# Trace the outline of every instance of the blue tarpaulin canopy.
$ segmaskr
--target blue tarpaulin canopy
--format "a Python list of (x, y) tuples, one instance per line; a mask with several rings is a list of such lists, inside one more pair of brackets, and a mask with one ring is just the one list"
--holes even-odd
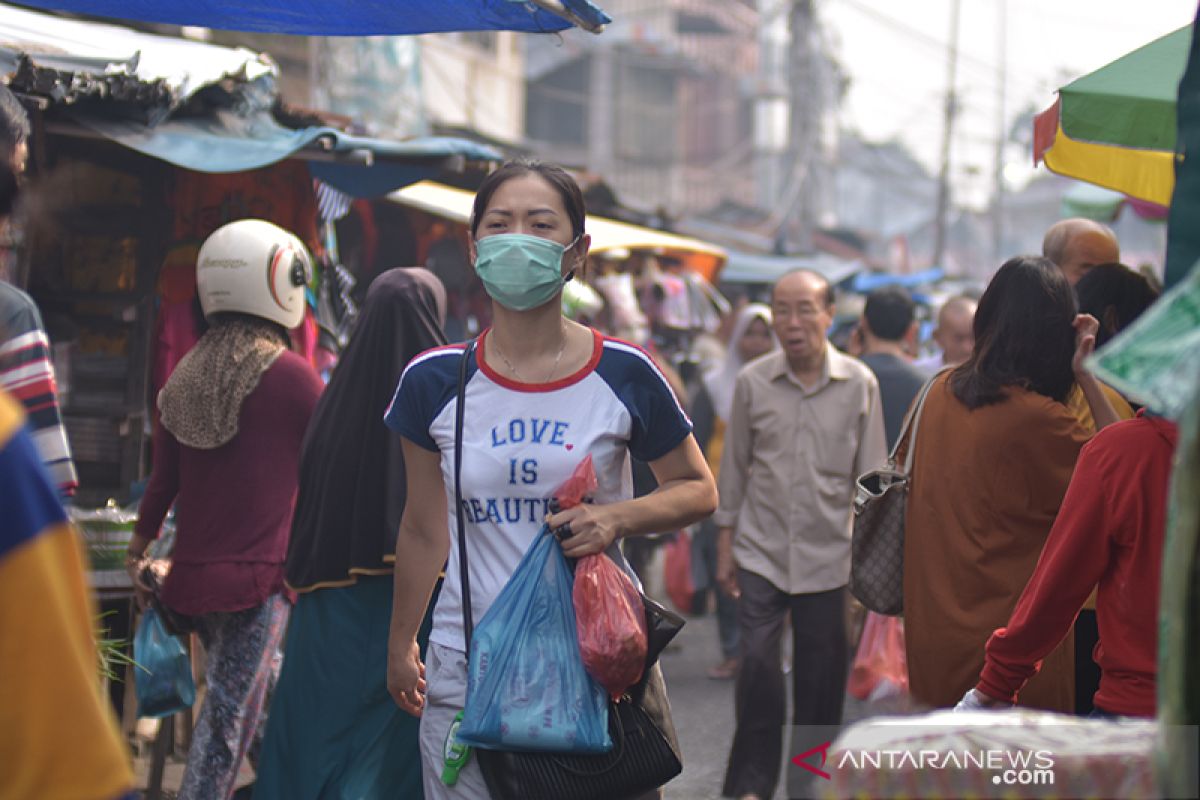
[(897, 285), (911, 290), (922, 285), (934, 283), (946, 276), (942, 267), (932, 267), (919, 272), (908, 274), (876, 273), (862, 273), (857, 276), (852, 287), (854, 291), (866, 294), (882, 287)]
[(354, 197), (375, 197), (442, 173), (454, 158), (469, 161), (499, 161), (502, 155), (490, 148), (461, 138), (428, 137), (407, 141), (393, 141), (352, 136), (332, 128), (311, 127), (293, 130), (278, 125), (266, 112), (246, 117), (225, 114), (208, 117), (171, 119), (153, 128), (127, 121), (109, 120), (92, 116), (76, 118), (81, 125), (130, 148), (187, 169), (212, 173), (236, 172), (257, 169), (292, 156), (328, 156), (328, 160), (310, 160), (310, 172), (319, 179)]
[(22, 0), (22, 5), (54, 11), (62, 11), (111, 18), (232, 30), (327, 36), (402, 35), (438, 32), (478, 30), (510, 30), (528, 32), (556, 32), (576, 25), (597, 33), (611, 19), (588, 0), (389, 0), (169, 0)]

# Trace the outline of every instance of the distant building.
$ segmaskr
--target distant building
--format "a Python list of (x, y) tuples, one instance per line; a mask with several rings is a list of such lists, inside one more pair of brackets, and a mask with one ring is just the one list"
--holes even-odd
[(756, 200), (753, 164), (754, 83), (757, 72), (757, 12), (753, 0), (608, 0), (603, 4), (615, 21), (600, 37), (526, 37), (527, 135), (534, 150), (548, 159), (585, 167), (603, 176), (626, 204), (646, 210), (666, 208), (673, 216), (713, 207), (727, 198), (750, 204)]

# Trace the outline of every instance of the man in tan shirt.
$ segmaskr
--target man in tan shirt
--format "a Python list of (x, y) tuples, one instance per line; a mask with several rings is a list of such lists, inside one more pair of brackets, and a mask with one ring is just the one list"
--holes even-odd
[(737, 727), (725, 779), (724, 795), (742, 798), (771, 798), (779, 775), (786, 692), (780, 662), (780, 638), (790, 610), (794, 645), (793, 670), (795, 725), (839, 725), (848, 665), (845, 625), (845, 588), (849, 578), (853, 496), (856, 476), (882, 465), (886, 459), (884, 427), (878, 383), (866, 365), (833, 349), (825, 337), (833, 318), (833, 289), (821, 274), (802, 270), (783, 275), (772, 291), (773, 327), (782, 349), (750, 363), (738, 375), (720, 470), (720, 506), (714, 518), (718, 526), (718, 577), (724, 590), (739, 598), (738, 620), (742, 644), (742, 661), (736, 687)]

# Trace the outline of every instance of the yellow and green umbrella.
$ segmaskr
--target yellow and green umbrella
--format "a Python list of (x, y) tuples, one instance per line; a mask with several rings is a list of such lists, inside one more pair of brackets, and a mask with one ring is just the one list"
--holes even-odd
[(1051, 171), (1163, 206), (1169, 206), (1175, 178), (1176, 108), (1178, 87), (1187, 63), (1193, 27), (1187, 26), (1162, 37), (1061, 88), (1056, 103), (1034, 119), (1034, 164), (1042, 160)]

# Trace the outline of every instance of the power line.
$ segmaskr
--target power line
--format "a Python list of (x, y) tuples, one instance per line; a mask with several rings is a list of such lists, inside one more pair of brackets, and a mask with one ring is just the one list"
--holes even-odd
[[(837, 0), (844, 5), (855, 10), (877, 24), (929, 48), (938, 55), (944, 56), (948, 44), (934, 36), (886, 14), (859, 0)], [(996, 65), (975, 55), (960, 52), (960, 58), (963, 65), (977, 70), (980, 78), (989, 82), (996, 81)], [(1015, 77), (1025, 88), (1042, 91), (1047, 88), (1045, 78), (1037, 78), (1008, 69), (1010, 84)]]

